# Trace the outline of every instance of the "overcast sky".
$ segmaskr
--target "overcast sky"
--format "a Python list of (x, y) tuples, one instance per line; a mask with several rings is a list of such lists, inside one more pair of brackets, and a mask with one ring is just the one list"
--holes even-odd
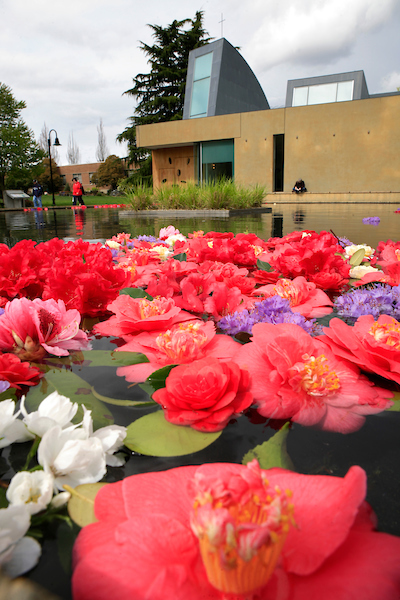
[(109, 151), (123, 157), (127, 147), (116, 143), (115, 138), (125, 127), (134, 110), (134, 99), (122, 93), (132, 86), (132, 78), (138, 74), (148, 72), (146, 57), (138, 47), (141, 41), (152, 45), (150, 24), (166, 26), (176, 19), (193, 18), (197, 10), (204, 11), (204, 26), (213, 39), (224, 37), (239, 50), (258, 78), (272, 108), (284, 106), (287, 80), (364, 69), (369, 93), (393, 91), (400, 86), (400, 0), (255, 0), (178, 0), (68, 0), (0, 0), (0, 81), (10, 87), (18, 100), (24, 100), (28, 106), (21, 114), (38, 139), (44, 124), (56, 130), (61, 143), (59, 164), (67, 164), (66, 152), (71, 132), (80, 151), (81, 162), (94, 162), (97, 145), (97, 127), (102, 119)]

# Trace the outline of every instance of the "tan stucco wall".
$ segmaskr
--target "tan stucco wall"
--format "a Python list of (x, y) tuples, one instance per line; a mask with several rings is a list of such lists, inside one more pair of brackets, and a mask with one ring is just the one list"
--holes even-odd
[[(400, 192), (400, 95), (393, 96), (339, 103), (291, 108), (286, 108), (164, 123), (137, 127), (139, 145), (154, 149), (193, 144), (202, 141), (234, 138), (235, 147), (234, 180), (246, 185), (258, 183), (265, 185), (269, 192), (273, 190), (273, 135), (285, 134), (284, 192), (290, 192), (297, 178), (303, 178), (309, 192)], [(163, 180), (155, 171), (155, 181)]]

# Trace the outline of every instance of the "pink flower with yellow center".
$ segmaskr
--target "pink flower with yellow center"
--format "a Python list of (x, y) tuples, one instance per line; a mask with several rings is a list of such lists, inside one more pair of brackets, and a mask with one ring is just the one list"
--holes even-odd
[(363, 424), (366, 415), (379, 413), (391, 405), (392, 392), (375, 386), (362, 374), (356, 366), (339, 358), (322, 342), (312, 337), (296, 324), (279, 324), (259, 323), (254, 326), (252, 341), (242, 346), (234, 360), (243, 368), (248, 368), (251, 378), (250, 390), (258, 406), (257, 410), (264, 416), (277, 419), (291, 419), (304, 425), (317, 425), (323, 429), (347, 433), (358, 430)]
[(377, 374), (387, 379), (392, 380), (400, 384), (400, 323), (392, 317), (385, 315), (381, 315), (376, 322), (372, 315), (360, 316), (352, 328), (339, 319), (335, 318), (330, 321), (328, 328), (324, 328), (324, 335), (318, 338), (329, 347), (334, 354), (354, 363), (363, 370)]
[(316, 283), (308, 282), (302, 275), (292, 280), (284, 278), (280, 279), (274, 284), (269, 284), (256, 289), (252, 295), (269, 297), (274, 295), (278, 295), (285, 299), (289, 300), (292, 311), (297, 312), (308, 318), (314, 318), (323, 316), (331, 313), (333, 304), (325, 292), (317, 288)]
[(193, 319), (193, 316), (177, 307), (173, 299), (157, 298), (150, 300), (143, 298), (133, 298), (126, 294), (122, 294), (114, 301), (107, 306), (107, 309), (116, 314), (108, 320), (104, 322), (96, 324), (93, 330), (96, 334), (111, 336), (120, 336), (127, 340), (131, 339), (135, 335), (144, 331), (159, 331), (165, 327), (170, 327), (174, 324), (179, 322)]
[(97, 522), (82, 528), (74, 547), (72, 588), (74, 600), (107, 600), (111, 598), (145, 600), (352, 600), (396, 600), (400, 594), (400, 538), (374, 531), (375, 517), (366, 502), (366, 474), (360, 467), (352, 466), (344, 478), (318, 475), (304, 475), (280, 469), (261, 470), (254, 460), (247, 465), (217, 463), (181, 467), (162, 472), (138, 474), (105, 486), (97, 494), (94, 508)]
[(47, 300), (22, 298), (13, 300), (5, 305), (5, 312), (0, 319), (0, 349), (4, 352), (13, 352), (18, 355), (21, 360), (41, 360), (47, 353), (58, 356), (69, 356), (69, 350), (84, 350), (91, 349), (86, 333), (79, 329), (81, 318), (79, 311), (75, 309), (66, 310), (64, 302), (60, 300), (56, 301), (52, 299)]
[(150, 374), (162, 367), (171, 364), (186, 364), (205, 357), (214, 357), (229, 361), (238, 351), (240, 344), (227, 335), (216, 335), (215, 325), (211, 322), (206, 322), (194, 319), (188, 322), (176, 324), (164, 331), (141, 333), (117, 350), (143, 353), (150, 362), (118, 368), (117, 375), (124, 376), (128, 381), (137, 382), (145, 381)]

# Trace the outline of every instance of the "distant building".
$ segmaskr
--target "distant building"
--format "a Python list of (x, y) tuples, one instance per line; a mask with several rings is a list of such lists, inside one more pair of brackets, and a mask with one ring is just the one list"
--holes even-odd
[(363, 71), (288, 81), (285, 108), (271, 109), (253, 72), (235, 48), (224, 38), (192, 51), (189, 56), (183, 120), (137, 126), (137, 145), (152, 150), (154, 187), (170, 184), (184, 185), (186, 181), (208, 182), (225, 175), (244, 185), (263, 184), (269, 192), (291, 192), (295, 181), (302, 177), (309, 192), (323, 193), (360, 192), (400, 192), (400, 92), (370, 95)]
[[(95, 163), (79, 164), (60, 166), (58, 166), (59, 173), (61, 177), (63, 188), (67, 183), (72, 191), (72, 179), (75, 177), (81, 182), (85, 190), (90, 190), (96, 186), (92, 182), (92, 177), (102, 163), (100, 162)], [(132, 173), (133, 169), (126, 164), (125, 165), (126, 176)], [(106, 186), (99, 189), (105, 191), (107, 190), (112, 186)]]

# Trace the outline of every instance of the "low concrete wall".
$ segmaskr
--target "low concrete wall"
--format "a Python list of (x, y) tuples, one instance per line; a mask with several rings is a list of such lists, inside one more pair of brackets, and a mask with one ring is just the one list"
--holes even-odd
[(269, 193), (265, 198), (264, 202), (266, 205), (275, 204), (300, 203), (315, 204), (347, 203), (364, 204), (396, 204), (400, 207), (400, 192), (374, 192), (342, 193), (306, 193), (300, 194), (281, 192)]

